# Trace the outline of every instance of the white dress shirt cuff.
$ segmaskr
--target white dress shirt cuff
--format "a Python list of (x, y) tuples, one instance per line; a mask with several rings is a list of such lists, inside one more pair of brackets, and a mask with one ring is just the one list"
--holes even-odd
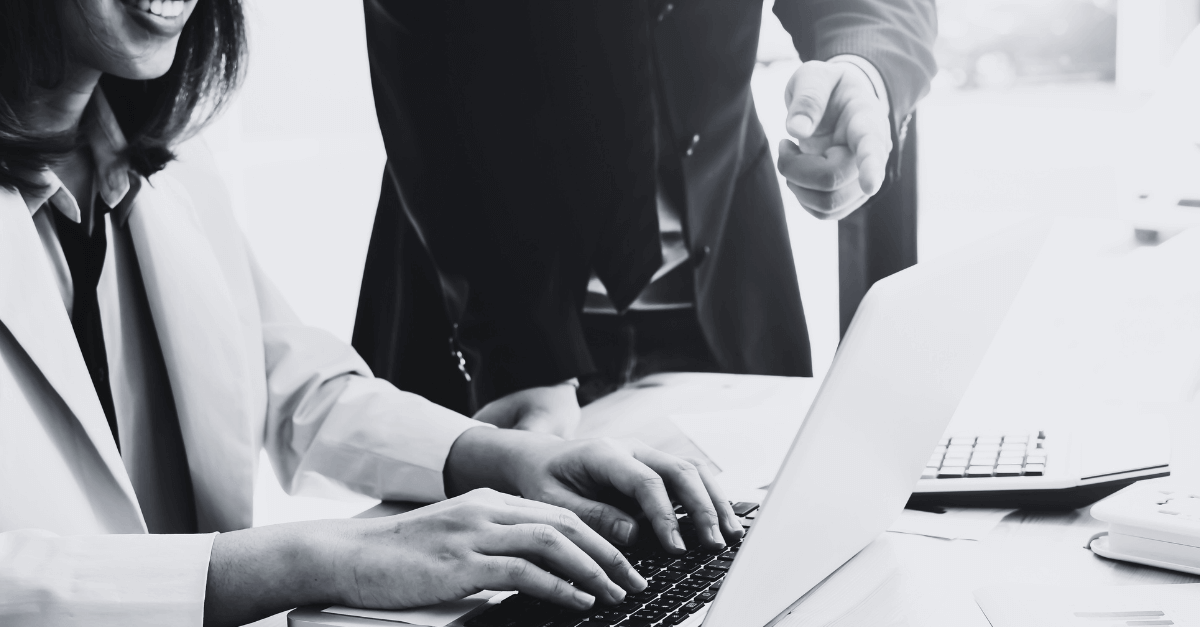
[(173, 535), (121, 534), (90, 536), (59, 536), (44, 530), (25, 529), (0, 534), (0, 625), (60, 625), (83, 624), (101, 627), (159, 627), (163, 626), (198, 627), (202, 625), (207, 576), (211, 549), (216, 534)]

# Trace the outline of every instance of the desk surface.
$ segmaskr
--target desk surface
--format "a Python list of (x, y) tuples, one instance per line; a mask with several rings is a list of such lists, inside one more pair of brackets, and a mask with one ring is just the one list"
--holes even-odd
[[(779, 627), (809, 625), (945, 627), (989, 627), (989, 623), (974, 601), (973, 591), (994, 584), (1074, 585), (1107, 585), (1197, 583), (1200, 577), (1103, 559), (1084, 547), (1091, 536), (1106, 527), (1083, 509), (1067, 512), (1017, 511), (1007, 517), (982, 541), (950, 540), (886, 532), (809, 595)], [(764, 403), (775, 406), (811, 396), (812, 380), (701, 374), (675, 374), (654, 376), (638, 387), (621, 390), (585, 408), (578, 437), (636, 437), (650, 445), (673, 454), (703, 458), (703, 453), (668, 419), (671, 414), (725, 409)], [(401, 511), (403, 506), (383, 504), (365, 515), (384, 515)]]

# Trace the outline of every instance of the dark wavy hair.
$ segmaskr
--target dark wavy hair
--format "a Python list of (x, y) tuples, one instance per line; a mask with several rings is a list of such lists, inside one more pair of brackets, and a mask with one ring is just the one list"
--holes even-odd
[[(241, 0), (199, 0), (180, 36), (174, 62), (166, 74), (153, 80), (133, 81), (104, 74), (100, 83), (128, 141), (127, 157), (137, 172), (147, 177), (160, 170), (174, 158), (172, 146), (203, 126), (220, 110), (240, 82), (245, 64), (246, 40)], [(47, 134), (28, 129), (20, 120), (19, 113), (37, 89), (54, 89), (63, 82), (69, 58), (59, 18), (59, 4), (78, 0), (0, 0), (0, 187), (25, 192), (39, 189), (39, 173), (70, 152), (79, 140), (75, 133)]]

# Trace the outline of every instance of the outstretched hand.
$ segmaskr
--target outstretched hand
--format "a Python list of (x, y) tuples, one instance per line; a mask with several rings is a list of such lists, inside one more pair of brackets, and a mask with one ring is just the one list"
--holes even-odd
[(796, 141), (782, 140), (779, 147), (778, 168), (802, 206), (818, 219), (841, 219), (857, 209), (881, 189), (885, 177), (887, 160), (892, 148), (888, 105), (876, 95), (875, 88), (863, 70), (850, 63), (810, 61), (802, 64), (793, 75), (785, 91), (785, 102), (788, 107), (787, 131)]

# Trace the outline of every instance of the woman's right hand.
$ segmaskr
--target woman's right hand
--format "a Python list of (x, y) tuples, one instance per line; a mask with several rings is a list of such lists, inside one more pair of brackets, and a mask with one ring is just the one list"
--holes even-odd
[(268, 526), (221, 534), (214, 539), (206, 585), (205, 626), (241, 625), (299, 605), (326, 603), (376, 609), (396, 609), (423, 606), (464, 597), (483, 590), (515, 590), (571, 608), (585, 610), (595, 603), (620, 604), (627, 591), (642, 591), (648, 584), (616, 549), (569, 510), (481, 488), (405, 514), (383, 518), (322, 521)]
[(646, 584), (621, 553), (569, 510), (485, 489), (480, 489), (406, 514), (378, 519), (341, 521), (341, 538), (332, 545), (338, 578), (333, 585), (343, 604), (366, 608), (389, 609), (429, 605), (470, 595), (483, 590), (515, 590), (574, 609), (586, 610), (597, 600), (610, 605), (622, 602), (626, 591), (642, 591)]

